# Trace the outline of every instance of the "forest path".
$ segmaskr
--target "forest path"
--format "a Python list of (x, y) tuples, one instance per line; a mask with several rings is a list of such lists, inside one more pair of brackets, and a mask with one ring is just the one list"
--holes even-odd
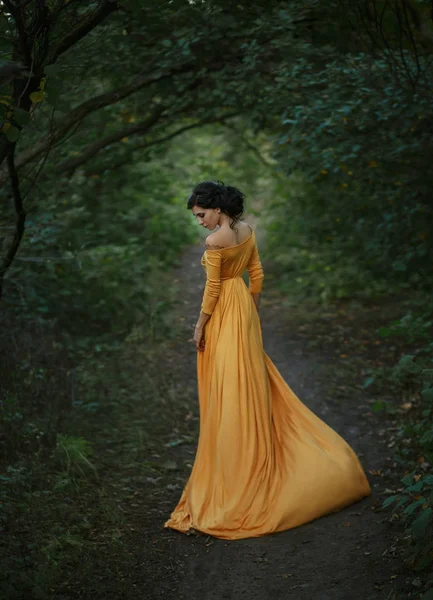
[[(360, 458), (373, 489), (372, 496), (342, 510), (287, 531), (263, 537), (229, 541), (202, 535), (186, 535), (163, 527), (179, 498), (194, 460), (198, 429), (198, 410), (195, 345), (190, 340), (198, 316), (205, 277), (200, 261), (204, 247), (201, 243), (184, 251), (173, 273), (178, 290), (175, 320), (180, 328), (156, 360), (154, 373), (143, 373), (135, 349), (125, 364), (131, 388), (127, 390), (127, 404), (121, 406), (112, 426), (118, 438), (109, 444), (102, 428), (97, 453), (106, 493), (116, 489), (116, 505), (123, 515), (119, 523), (102, 522), (94, 540), (99, 550), (74, 573), (69, 573), (53, 598), (64, 600), (75, 598), (114, 600), (280, 600), (390, 600), (412, 598), (407, 573), (392, 546), (398, 528), (388, 522), (389, 514), (379, 510), (386, 489), (397, 483), (385, 441), (386, 416), (371, 412), (371, 399), (361, 387), (366, 359), (358, 347), (370, 335), (369, 355), (377, 351), (374, 328), (368, 320), (372, 314), (381, 321), (383, 310), (389, 315), (389, 307), (371, 306), (354, 310), (342, 316), (337, 308), (313, 313), (308, 307), (288, 307), (272, 286), (272, 272), (264, 262), (266, 282), (260, 310), (265, 350), (288, 384), (304, 403), (348, 441)], [(162, 384), (149, 391), (150, 405), (142, 394), (154, 377), (159, 377)], [(344, 359), (350, 334), (354, 361), (348, 369)]]
[[(202, 536), (188, 536), (168, 530), (157, 534), (171, 542), (164, 547), (175, 567), (177, 577), (170, 594), (156, 587), (148, 598), (184, 598), (190, 600), (232, 600), (240, 598), (263, 600), (296, 598), (300, 600), (390, 599), (402, 597), (395, 591), (400, 579), (398, 575), (401, 568), (398, 558), (388, 555), (387, 548), (392, 545), (390, 528), (384, 513), (374, 511), (383, 501), (384, 483), (369, 473), (387, 469), (387, 451), (379, 441), (379, 417), (370, 412), (368, 404), (362, 402), (362, 395), (348, 383), (344, 399), (333, 399), (326, 388), (327, 371), (336, 367), (332, 359), (325, 360), (318, 352), (309, 350), (305, 339), (296, 332), (303, 322), (296, 323), (296, 314), (288, 323), (280, 302), (271, 299), (267, 301), (265, 288), (260, 311), (265, 349), (289, 385), (305, 404), (345, 438), (359, 455), (373, 489), (373, 495), (339, 512), (321, 518), (297, 528), (266, 537), (229, 541)], [(198, 316), (204, 277), (200, 259), (203, 250), (201, 245), (190, 249), (184, 256), (178, 275), (182, 283), (183, 315), (191, 330)], [(181, 363), (179, 373), (174, 375), (190, 381), (196, 379), (195, 347), (182, 342), (177, 355)], [(179, 496), (179, 490), (170, 498), (164, 498), (165, 511), (160, 511), (160, 524), (168, 516)], [(190, 400), (197, 403), (196, 396)]]

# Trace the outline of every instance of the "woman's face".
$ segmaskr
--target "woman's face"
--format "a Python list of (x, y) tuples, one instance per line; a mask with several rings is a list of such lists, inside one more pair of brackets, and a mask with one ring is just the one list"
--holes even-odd
[(192, 214), (196, 217), (198, 224), (208, 229), (213, 230), (218, 224), (220, 213), (219, 209), (209, 208), (203, 208), (195, 205), (192, 209)]

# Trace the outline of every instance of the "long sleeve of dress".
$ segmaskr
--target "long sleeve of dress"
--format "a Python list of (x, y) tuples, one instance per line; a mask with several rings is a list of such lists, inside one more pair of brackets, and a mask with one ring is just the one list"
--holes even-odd
[(261, 293), (263, 285), (264, 274), (258, 251), (257, 244), (255, 244), (250, 258), (247, 267), (249, 275), (249, 291), (252, 293)]
[(212, 314), (220, 294), (221, 280), (221, 271), (222, 253), (217, 250), (213, 250), (211, 251), (206, 251), (205, 257), (207, 278), (201, 306), (201, 311), (210, 315)]

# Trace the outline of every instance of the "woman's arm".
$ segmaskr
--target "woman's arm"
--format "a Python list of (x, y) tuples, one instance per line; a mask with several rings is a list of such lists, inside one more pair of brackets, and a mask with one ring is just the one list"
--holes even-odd
[(222, 253), (217, 250), (208, 250), (205, 255), (207, 277), (201, 307), (200, 315), (195, 328), (194, 340), (199, 348), (203, 332), (203, 328), (211, 316), (214, 310), (220, 294), (221, 282), (221, 271)]
[(252, 297), (256, 307), (257, 311), (259, 311), (260, 304), (260, 300), (261, 294), (259, 293), (251, 293)]
[(257, 244), (255, 244), (250, 258), (247, 267), (249, 275), (249, 290), (256, 306), (257, 310), (259, 310), (260, 300), (262, 288), (263, 286), (264, 274), (258, 251)]
[(204, 326), (210, 318), (211, 314), (207, 314), (202, 311), (201, 311), (196, 325), (196, 329), (202, 329), (205, 327)]
[(207, 277), (201, 307), (201, 311), (210, 317), (214, 310), (220, 294), (221, 284), (221, 273), (222, 253), (216, 249), (211, 251), (207, 250), (205, 256)]

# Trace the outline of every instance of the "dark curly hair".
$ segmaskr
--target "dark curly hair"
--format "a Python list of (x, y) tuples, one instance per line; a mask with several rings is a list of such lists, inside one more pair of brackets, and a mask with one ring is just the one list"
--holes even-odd
[(220, 208), (222, 212), (226, 214), (234, 220), (230, 225), (231, 229), (238, 220), (239, 221), (243, 213), (244, 205), (244, 194), (238, 189), (231, 186), (227, 186), (221, 181), (204, 181), (198, 184), (193, 190), (187, 201), (187, 208), (192, 209), (195, 205), (204, 208)]

